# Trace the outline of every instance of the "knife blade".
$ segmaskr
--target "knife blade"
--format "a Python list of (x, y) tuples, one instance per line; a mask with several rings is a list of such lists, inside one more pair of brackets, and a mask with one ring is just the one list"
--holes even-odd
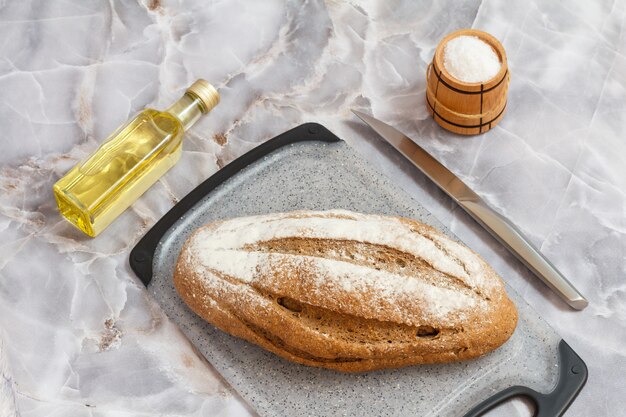
[(467, 212), (475, 220), (496, 238), (550, 288), (564, 300), (571, 307), (578, 310), (584, 309), (589, 303), (586, 299), (558, 270), (550, 261), (540, 253), (513, 223), (490, 207), (481, 197), (472, 190), (460, 179), (415, 142), (398, 130), (373, 117), (358, 111), (352, 110), (355, 115), (368, 125), (423, 173)]

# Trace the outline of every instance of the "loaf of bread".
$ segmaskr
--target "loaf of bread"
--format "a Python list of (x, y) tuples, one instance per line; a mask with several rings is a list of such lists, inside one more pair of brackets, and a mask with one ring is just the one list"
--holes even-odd
[(174, 284), (181, 297), (194, 312), (223, 331), (247, 340), (289, 360), (307, 365), (356, 372), (418, 364), (451, 362), (473, 358), (495, 349), (509, 339), (517, 325), (517, 312), (497, 274), (475, 253), (429, 226), (411, 219), (363, 214), (340, 210), (326, 211), (303, 211), (238, 218), (211, 223), (197, 230), (184, 244), (175, 269)]

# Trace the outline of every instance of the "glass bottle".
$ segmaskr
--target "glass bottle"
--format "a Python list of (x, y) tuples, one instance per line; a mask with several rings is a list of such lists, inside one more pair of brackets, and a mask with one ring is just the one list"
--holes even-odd
[(91, 237), (95, 237), (152, 185), (179, 160), (181, 155), (183, 134), (204, 114), (208, 113), (219, 101), (220, 95), (213, 86), (204, 80), (197, 80), (188, 88), (183, 96), (165, 111), (145, 109), (115, 132), (91, 155), (73, 168), (54, 185), (54, 194), (60, 212), (64, 218)]

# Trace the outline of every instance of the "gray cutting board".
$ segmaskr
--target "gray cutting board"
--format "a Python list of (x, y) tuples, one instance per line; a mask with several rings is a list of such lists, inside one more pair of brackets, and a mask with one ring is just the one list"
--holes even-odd
[(187, 308), (175, 292), (172, 281), (173, 269), (182, 244), (193, 230), (213, 220), (240, 216), (305, 209), (319, 210), (341, 208), (360, 212), (406, 216), (430, 224), (455, 239), (453, 235), (416, 201), (382, 175), (371, 168), (343, 142), (299, 141), (298, 135), (333, 135), (318, 125), (304, 125), (287, 133), (293, 138), (271, 146), (248, 158), (250, 165), (236, 161), (217, 174), (214, 183), (198, 187), (149, 232), (131, 254), (131, 266), (148, 285), (149, 292), (209, 361), (261, 416), (366, 416), (460, 416), (482, 401), (505, 388), (519, 384), (547, 394), (559, 380), (559, 343), (561, 339), (513, 289), (507, 286), (508, 293), (518, 307), (520, 319), (517, 329), (509, 341), (495, 351), (475, 360), (451, 364), (418, 366), (358, 374), (344, 374), (329, 370), (312, 368), (288, 362), (254, 345), (221, 332), (199, 318)]

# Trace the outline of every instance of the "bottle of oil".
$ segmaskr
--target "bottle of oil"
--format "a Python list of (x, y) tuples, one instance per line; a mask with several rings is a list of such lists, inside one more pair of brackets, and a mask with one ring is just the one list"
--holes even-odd
[(198, 120), (203, 113), (208, 113), (219, 101), (219, 94), (212, 85), (203, 80), (198, 80), (189, 87), (181, 98), (165, 111), (146, 109), (117, 130), (88, 158), (74, 167), (54, 185), (54, 194), (61, 214), (70, 222), (86, 234), (92, 237), (96, 236), (139, 197), (180, 159), (183, 134)]

